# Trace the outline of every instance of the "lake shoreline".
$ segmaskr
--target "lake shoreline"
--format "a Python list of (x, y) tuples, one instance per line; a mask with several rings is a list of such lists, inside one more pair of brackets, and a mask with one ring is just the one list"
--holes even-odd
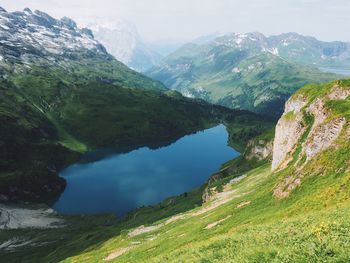
[[(187, 134), (169, 145), (156, 148), (142, 147), (126, 153), (113, 153), (109, 150), (105, 155), (102, 150), (97, 151), (98, 158), (87, 158), (94, 161), (90, 164), (87, 160), (72, 165), (62, 171), (61, 175), (67, 182), (66, 189), (53, 205), (53, 208), (62, 214), (99, 214), (114, 213), (123, 216), (137, 208), (146, 205), (154, 205), (169, 197), (178, 195), (203, 185), (218, 168), (226, 161), (233, 159), (240, 154), (227, 144), (229, 135), (224, 124), (191, 134)], [(121, 206), (122, 209), (111, 210), (112, 206)], [(167, 184), (172, 184), (171, 189), (165, 189)], [(187, 180), (190, 186), (181, 185)], [(191, 157), (186, 157), (187, 153), (192, 153)], [(154, 193), (154, 186), (159, 190)], [(220, 156), (226, 156), (226, 158), (220, 159)], [(122, 180), (116, 184), (115, 180)], [(137, 195), (142, 192), (143, 197)], [(219, 145), (214, 144), (219, 140)], [(205, 169), (206, 165), (211, 169)], [(123, 193), (127, 191), (133, 194)], [(190, 162), (192, 157), (194, 163)], [(209, 139), (204, 139), (206, 135)], [(196, 151), (200, 151), (195, 153), (190, 151)], [(139, 181), (138, 176), (141, 176)]]

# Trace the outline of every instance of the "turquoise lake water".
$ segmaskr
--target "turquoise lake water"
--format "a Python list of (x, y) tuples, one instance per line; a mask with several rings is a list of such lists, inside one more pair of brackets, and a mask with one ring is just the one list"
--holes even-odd
[[(99, 160), (73, 164), (59, 173), (67, 180), (67, 187), (56, 203), (53, 208), (63, 214), (83, 214), (114, 213), (121, 216), (138, 207), (156, 204), (168, 197), (178, 195), (200, 186), (214, 173), (218, 170), (223, 163), (236, 157), (239, 153), (227, 145), (228, 134), (223, 124), (213, 128), (183, 137), (170, 145), (156, 149), (142, 148), (125, 153), (114, 154), (109, 151), (107, 155), (101, 159), (101, 150), (97, 152), (99, 156)], [(94, 152), (88, 155), (93, 156)]]

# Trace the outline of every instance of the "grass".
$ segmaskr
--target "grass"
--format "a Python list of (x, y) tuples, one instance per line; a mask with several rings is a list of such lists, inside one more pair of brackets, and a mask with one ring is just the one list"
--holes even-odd
[[(129, 238), (125, 230), (120, 234), (97, 246), (91, 247), (83, 253), (72, 258), (68, 258), (62, 262), (98, 262), (110, 253), (119, 249), (132, 246), (130, 251), (115, 259), (116, 262), (226, 262), (342, 262), (350, 257), (350, 243), (347, 237), (350, 233), (350, 225), (347, 219), (350, 214), (349, 196), (350, 190), (349, 185), (344, 183), (350, 180), (350, 173), (335, 174), (331, 173), (323, 177), (317, 176), (308, 177), (289, 199), (280, 201), (273, 197), (272, 190), (275, 184), (283, 174), (271, 174), (268, 163), (248, 173), (247, 178), (231, 187), (244, 195), (203, 214), (191, 216), (164, 226), (152, 232)], [(72, 246), (82, 244), (80, 239), (69, 244), (61, 246), (56, 253), (63, 254)], [(231, 216), (215, 227), (208, 230), (204, 228), (214, 222), (227, 218)], [(249, 205), (238, 209), (237, 205), (246, 201), (251, 201)], [(187, 213), (192, 213), (202, 209), (199, 207)], [(54, 255), (46, 259), (55, 261)]]
[[(348, 219), (350, 214), (350, 175), (349, 170), (350, 148), (347, 125), (332, 147), (326, 150), (304, 165), (302, 171), (293, 165), (276, 173), (271, 172), (269, 162), (247, 162), (242, 156), (223, 165), (220, 172), (225, 176), (213, 184), (221, 191), (225, 202), (215, 206), (220, 200), (213, 200), (201, 205), (202, 188), (164, 201), (156, 206), (144, 207), (129, 214), (127, 218), (118, 222), (109, 216), (93, 217), (82, 216), (67, 218), (69, 224), (62, 229), (40, 230), (5, 230), (0, 232), (0, 243), (14, 237), (18, 237), (31, 240), (32, 246), (19, 247), (14, 252), (1, 252), (1, 259), (5, 262), (11, 261), (38, 262), (100, 262), (110, 254), (124, 249), (124, 253), (114, 259), (115, 262), (301, 262), (347, 262), (350, 258), (350, 224)], [(153, 91), (119, 87), (115, 84), (94, 82), (77, 83), (61, 95), (61, 100), (54, 99), (55, 87), (62, 91), (62, 83), (58, 81), (41, 97), (35, 97), (40, 86), (35, 86), (32, 91), (16, 92), (12, 83), (2, 83), (1, 120), (7, 123), (0, 130), (3, 142), (0, 146), (12, 151), (9, 159), (0, 158), (7, 170), (1, 174), (2, 178), (15, 178), (16, 184), (24, 179), (20, 169), (16, 176), (10, 172), (17, 162), (5, 162), (15, 156), (17, 161), (30, 159), (21, 169), (31, 169), (29, 178), (36, 178), (48, 163), (59, 160), (57, 167), (74, 159), (70, 150), (60, 146), (60, 142), (75, 150), (84, 150), (91, 145), (95, 146), (113, 142), (119, 144), (112, 135), (132, 136), (129, 141), (125, 137), (119, 140), (130, 142), (133, 138), (148, 139), (159, 133), (159, 127), (183, 132), (223, 120), (232, 123), (228, 127), (232, 140), (240, 137), (243, 146), (251, 138), (259, 135), (263, 138), (272, 138), (271, 123), (259, 122), (259, 117), (246, 112), (237, 112), (232, 116), (224, 109), (211, 106), (202, 102), (188, 100), (173, 94), (169, 96)], [(287, 199), (278, 199), (272, 194), (275, 187), (286, 178), (300, 176), (301, 185), (292, 191)], [(295, 152), (294, 161), (298, 158), (314, 118), (303, 111), (306, 130)], [(299, 92), (313, 100), (327, 93), (327, 85), (322, 85), (315, 91), (308, 86)], [(338, 116), (348, 115), (349, 105), (347, 100), (339, 105), (332, 101), (326, 105)], [(151, 226), (154, 230), (130, 237), (129, 232), (140, 225)], [(229, 180), (243, 174), (247, 176), (237, 183), (227, 186)], [(21, 78), (24, 90), (31, 87), (33, 76), (29, 76), (29, 84)], [(52, 179), (43, 172), (38, 181)], [(37, 165), (32, 165), (33, 158), (42, 161)], [(26, 149), (20, 156), (17, 149)], [(92, 134), (95, 125), (98, 133)], [(107, 129), (113, 120), (114, 125)], [(29, 179), (28, 185), (34, 185)], [(146, 107), (149, 111), (142, 113)], [(120, 81), (116, 78), (113, 83)]]
[(292, 98), (295, 98), (301, 95), (302, 96), (306, 96), (308, 99), (308, 104), (310, 104), (317, 98), (325, 96), (331, 89), (332, 87), (336, 85), (340, 87), (341, 88), (349, 87), (350, 85), (350, 79), (341, 79), (343, 80), (338, 80), (322, 84), (313, 84), (307, 85), (295, 92), (292, 96)]
[[(225, 190), (234, 190), (237, 197), (213, 209), (201, 214), (196, 214), (202, 209), (210, 206), (212, 201), (201, 206), (194, 205), (181, 208), (196, 200), (196, 195), (179, 197), (179, 207), (174, 199), (174, 210), (168, 213), (162, 210), (172, 203), (172, 198), (155, 207), (144, 208), (131, 215), (126, 221), (110, 226), (98, 226), (73, 230), (68, 229), (37, 234), (38, 240), (57, 240), (45, 250), (33, 247), (26, 254), (27, 261), (40, 262), (100, 262), (111, 253), (129, 247), (129, 251), (116, 258), (113, 262), (264, 262), (347, 262), (350, 256), (350, 243), (348, 239), (350, 232), (350, 224), (348, 220), (350, 213), (350, 174), (345, 165), (350, 158), (350, 143), (344, 133), (337, 141), (338, 148), (327, 150), (304, 166), (303, 172), (307, 175), (303, 178), (302, 183), (287, 199), (279, 200), (273, 196), (272, 191), (278, 182), (296, 171), (291, 167), (277, 173), (272, 173), (268, 163), (250, 171), (244, 179)], [(162, 226), (153, 231), (132, 237), (127, 236), (129, 231), (139, 225), (157, 225), (165, 222), (164, 218), (175, 214), (183, 214), (184, 218)], [(210, 229), (205, 229), (208, 225), (220, 221), (219, 224)], [(10, 256), (13, 260), (23, 253), (18, 252)], [(237, 208), (244, 202), (250, 202), (247, 206)]]
[[(350, 126), (347, 124), (331, 148), (325, 150), (303, 165), (301, 170), (291, 164), (284, 170), (273, 173), (270, 169), (270, 163), (265, 163), (254, 169), (240, 157), (223, 165), (221, 172), (226, 171), (226, 176), (217, 187), (221, 186), (223, 193), (234, 195), (219, 206), (212, 206), (218, 201), (212, 200), (202, 206), (187, 207), (175, 214), (182, 216), (169, 223), (163, 217), (157, 218), (156, 214), (161, 214), (162, 209), (152, 208), (136, 213), (135, 224), (121, 223), (108, 229), (108, 231), (115, 231), (116, 235), (96, 245), (87, 246), (81, 238), (70, 243), (61, 245), (56, 252), (46, 257), (48, 261), (62, 260), (56, 255), (66, 255), (64, 262), (99, 262), (112, 253), (128, 248), (112, 262), (284, 262), (347, 262), (350, 258), (350, 224), (348, 219), (350, 215), (350, 174), (349, 170), (350, 144), (347, 131)], [(301, 185), (294, 189), (287, 198), (279, 199), (272, 194), (277, 185), (288, 177), (301, 178)], [(308, 137), (314, 118), (305, 112), (300, 113), (304, 116), (303, 124), (306, 129), (295, 151), (294, 161), (299, 158), (303, 141)], [(152, 231), (131, 237), (127, 233), (140, 223), (155, 227)], [(349, 108), (346, 101), (344, 105), (336, 106), (333, 110), (334, 114), (342, 115), (347, 114)], [(83, 243), (85, 248), (80, 253), (73, 256), (68, 253), (70, 246), (81, 246)], [(229, 179), (243, 174), (247, 177), (232, 185), (227, 185)], [(152, 215), (150, 221), (137, 221), (137, 217), (141, 218), (144, 212)], [(98, 230), (93, 230), (94, 235), (98, 235)], [(179, 202), (185, 201), (184, 196)], [(231, 167), (236, 168), (227, 171)]]
[(262, 140), (268, 142), (273, 140), (275, 136), (275, 127), (272, 127), (274, 128), (268, 130), (264, 132), (260, 135), (256, 137), (256, 140)]
[(294, 120), (296, 116), (294, 112), (295, 111), (291, 111), (283, 115), (283, 118), (287, 121), (292, 121)]
[(348, 121), (350, 118), (350, 98), (345, 99), (347, 100), (333, 100), (327, 101), (326, 106), (332, 110), (332, 118), (336, 118), (340, 116), (344, 116)]

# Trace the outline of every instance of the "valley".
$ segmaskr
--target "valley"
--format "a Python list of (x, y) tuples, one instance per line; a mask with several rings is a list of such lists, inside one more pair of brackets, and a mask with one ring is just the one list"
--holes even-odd
[[(49, 202), (58, 197), (65, 187), (65, 181), (56, 174), (67, 165), (76, 161), (82, 153), (103, 147), (136, 148), (161, 142), (175, 140), (187, 134), (213, 126), (225, 121), (239, 118), (255, 120), (262, 123), (256, 115), (247, 112), (233, 111), (198, 100), (188, 99), (176, 92), (170, 91), (162, 84), (135, 72), (123, 65), (106, 52), (103, 46), (96, 42), (88, 30), (78, 28), (75, 23), (68, 19), (57, 20), (39, 11), (32, 12), (29, 8), (23, 12), (15, 13), (2, 12), (0, 19), (7, 21), (8, 29), (3, 28), (4, 35), (12, 33), (1, 47), (3, 59), (0, 63), (2, 74), (0, 81), (1, 96), (0, 117), (3, 124), (0, 129), (1, 139), (1, 152), (0, 199), (4, 202), (20, 201)], [(39, 34), (44, 31), (39, 41), (23, 41), (23, 35), (30, 35), (33, 30)], [(28, 23), (20, 29), (18, 23)], [(47, 48), (47, 43), (56, 43)], [(32, 19), (37, 24), (29, 23)], [(254, 132), (260, 132), (256, 127)], [(24, 44), (19, 47), (18, 42)], [(69, 45), (61, 43), (73, 43)]]
[(136, 29), (123, 23), (110, 26), (95, 24), (93, 30), (81, 27), (69, 17), (57, 19), (41, 11), (28, 9), (12, 12), (0, 7), (0, 262), (254, 262), (346, 262), (350, 259), (349, 225), (350, 207), (350, 80), (346, 78), (350, 64), (350, 44), (345, 42), (326, 42), (294, 33), (266, 36), (260, 33), (231, 34), (214, 34), (198, 38), (162, 59), (144, 44)]

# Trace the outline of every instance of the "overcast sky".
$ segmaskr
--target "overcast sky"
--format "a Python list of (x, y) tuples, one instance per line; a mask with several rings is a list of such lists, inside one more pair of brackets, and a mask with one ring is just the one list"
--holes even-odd
[(69, 16), (82, 25), (101, 17), (111, 20), (125, 19), (135, 24), (142, 36), (149, 41), (156, 41), (162, 39), (169, 39), (188, 40), (196, 37), (214, 32), (236, 32), (240, 33), (258, 31), (268, 35), (286, 32), (296, 32), (307, 35), (311, 35), (323, 40), (337, 40), (350, 41), (350, 0), (0, 0), (0, 5), (9, 11), (22, 10), (26, 7), (43, 11), (55, 17)]

